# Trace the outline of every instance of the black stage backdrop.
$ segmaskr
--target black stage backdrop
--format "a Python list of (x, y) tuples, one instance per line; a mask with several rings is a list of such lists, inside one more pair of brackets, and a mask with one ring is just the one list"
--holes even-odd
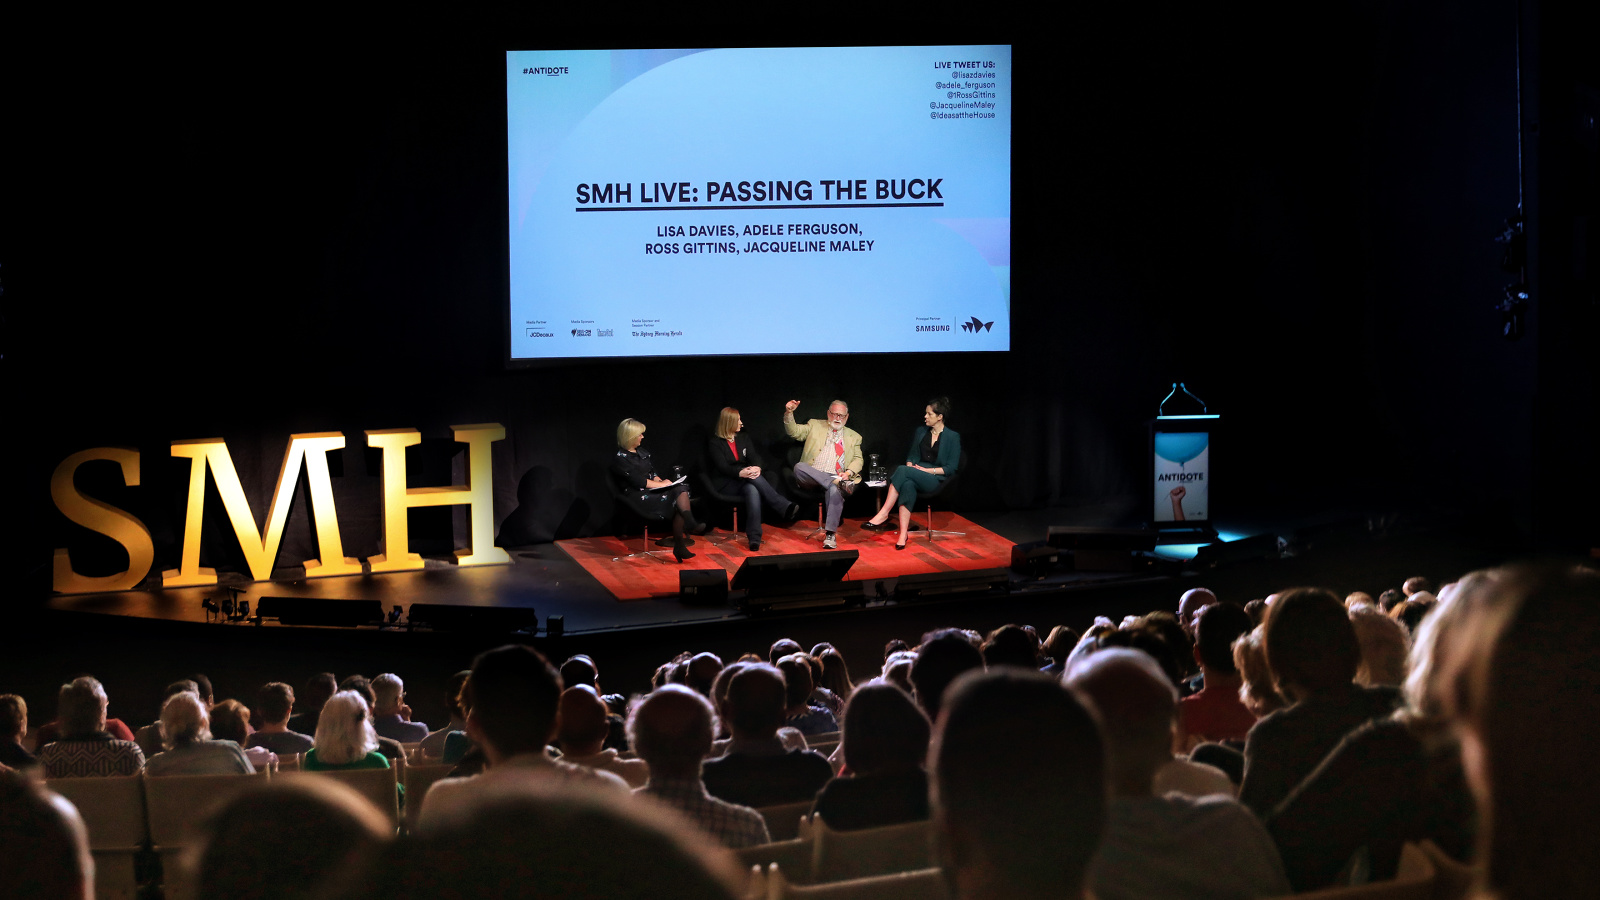
[[(448, 425), (497, 421), (509, 431), (495, 449), (496, 528), (508, 547), (605, 530), (612, 511), (603, 476), (617, 421), (638, 417), (659, 460), (692, 463), (722, 405), (738, 406), (756, 439), (781, 450), (781, 403), (801, 398), (803, 418), (842, 396), (870, 449), (896, 459), (930, 395), (949, 394), (971, 461), (955, 505), (972, 510), (1102, 503), (1143, 511), (1146, 423), (1172, 381), (1183, 380), (1228, 420), (1216, 501), (1222, 510), (1284, 515), (1431, 507), (1498, 509), (1534, 530), (1544, 509), (1530, 472), (1565, 428), (1592, 434), (1593, 367), (1566, 349), (1588, 320), (1553, 275), (1539, 314), (1569, 305), (1561, 331), (1504, 342), (1492, 307), (1507, 282), (1493, 238), (1516, 204), (1514, 3), (1504, 0), (1421, 4), (1357, 3), (1304, 8), (1096, 5), (1034, 18), (950, 5), (924, 7), (906, 20), (888, 13), (714, 6), (628, 17), (387, 4), (337, 15), (230, 11), (211, 21), (52, 22), (10, 34), (21, 111), (9, 171), (19, 199), (6, 213), (4, 388), (8, 412), (10, 571), (31, 603), (47, 593), (50, 548), (71, 546), (81, 572), (101, 575), (125, 564), (115, 544), (64, 521), (48, 500), (49, 473), (71, 452), (103, 445), (142, 450), (143, 486), (123, 490), (86, 468), (80, 483), (146, 522), (156, 539), (156, 570), (176, 566), (189, 462), (169, 459), (171, 440), (223, 436), (260, 522), (291, 432), (344, 431), (348, 448), (332, 457), (346, 555), (376, 554), (381, 530), (377, 452), (364, 449), (363, 429), (419, 427), (427, 440), (410, 458), (413, 487), (465, 475)], [(1015, 43), (1013, 350), (1005, 355), (785, 356), (504, 368), (505, 158), (502, 52), (511, 47), (987, 42)], [(440, 555), (466, 539), (459, 512), (413, 512), (413, 550)], [(213, 488), (206, 523), (205, 564), (241, 570), (242, 559)], [(287, 566), (317, 555), (303, 487), (278, 560)], [(822, 334), (795, 336), (797, 354), (827, 345)], [(1575, 108), (1569, 72), (1560, 101)]]

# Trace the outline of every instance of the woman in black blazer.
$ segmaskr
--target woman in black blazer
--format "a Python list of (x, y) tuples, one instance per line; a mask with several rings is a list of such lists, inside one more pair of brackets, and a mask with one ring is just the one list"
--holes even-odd
[(798, 507), (781, 496), (762, 475), (761, 459), (742, 431), (743, 423), (738, 410), (728, 406), (721, 411), (715, 437), (710, 440), (710, 458), (718, 491), (743, 496), (746, 535), (750, 552), (759, 551), (762, 537), (761, 515), (764, 501), (769, 508), (784, 510), (785, 519), (793, 519)]
[(673, 555), (680, 562), (695, 556), (687, 549), (686, 532), (703, 534), (707, 527), (693, 519), (687, 486), (661, 478), (655, 469), (649, 451), (640, 447), (645, 429), (643, 422), (628, 417), (619, 424), (617, 432), (618, 449), (611, 463), (610, 472), (636, 512), (645, 517), (671, 521), (673, 536)]

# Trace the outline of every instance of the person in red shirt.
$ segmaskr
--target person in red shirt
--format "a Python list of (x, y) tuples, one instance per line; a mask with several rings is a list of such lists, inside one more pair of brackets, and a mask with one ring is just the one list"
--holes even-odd
[(1177, 745), (1178, 752), (1186, 752), (1200, 742), (1243, 741), (1257, 718), (1241, 702), (1239, 694), (1242, 678), (1234, 664), (1232, 644), (1238, 637), (1251, 631), (1253, 624), (1249, 615), (1240, 607), (1226, 603), (1216, 603), (1205, 607), (1196, 618), (1194, 655), (1202, 671), (1204, 687), (1198, 692), (1182, 700), (1179, 707)]

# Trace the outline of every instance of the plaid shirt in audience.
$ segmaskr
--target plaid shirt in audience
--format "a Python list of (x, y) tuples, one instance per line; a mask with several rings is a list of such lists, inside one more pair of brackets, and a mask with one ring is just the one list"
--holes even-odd
[(708, 794), (701, 779), (697, 777), (658, 777), (652, 773), (650, 780), (644, 787), (636, 789), (635, 793), (648, 795), (682, 812), (727, 847), (736, 849), (771, 842), (764, 818), (755, 809), (726, 802)]

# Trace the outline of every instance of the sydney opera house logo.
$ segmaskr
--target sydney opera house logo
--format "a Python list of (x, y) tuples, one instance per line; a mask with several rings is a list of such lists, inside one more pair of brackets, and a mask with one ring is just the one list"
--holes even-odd
[(975, 334), (990, 330), (994, 322), (982, 322), (976, 317), (972, 317), (968, 322), (962, 323), (961, 327), (963, 331)]

